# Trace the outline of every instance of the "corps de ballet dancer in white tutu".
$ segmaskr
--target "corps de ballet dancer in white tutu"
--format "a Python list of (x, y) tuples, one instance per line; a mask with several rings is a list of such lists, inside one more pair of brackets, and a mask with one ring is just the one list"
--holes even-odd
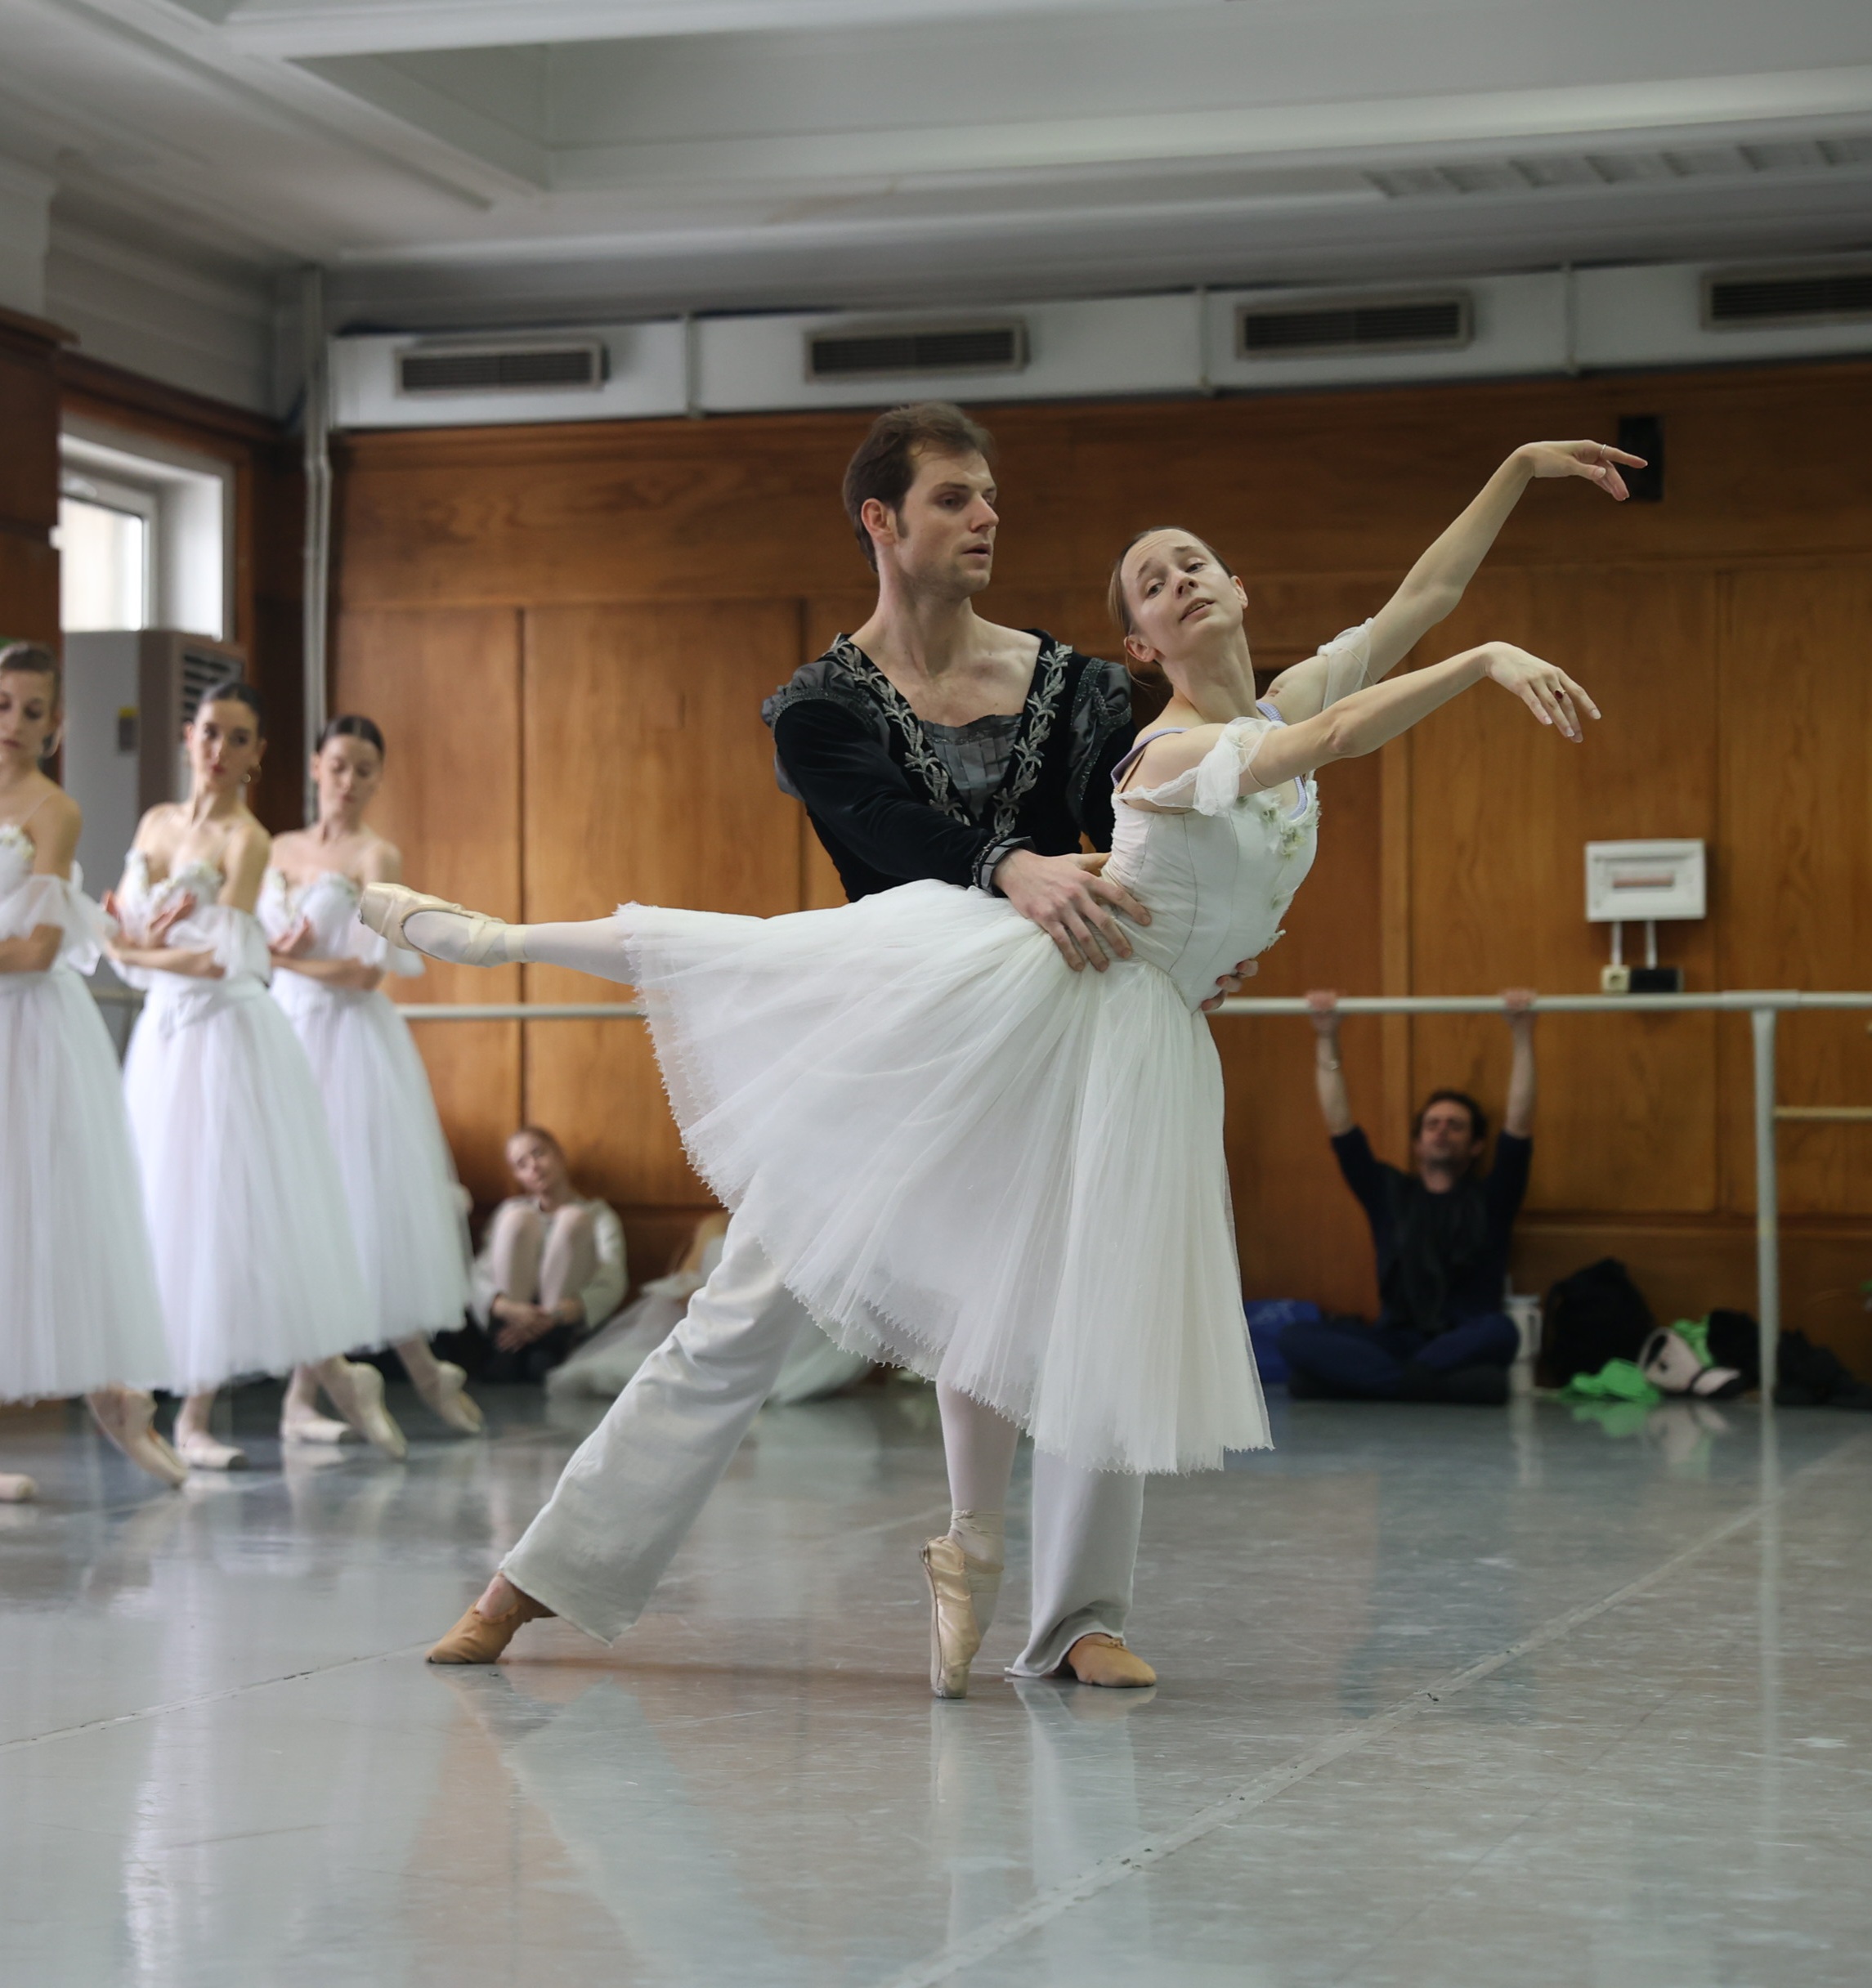
[[(366, 891), (360, 915), (385, 934), (462, 963), (550, 962), (633, 985), (647, 1010), (674, 1111), (693, 1163), (799, 1299), (847, 1344), (936, 1380), (951, 1453), (971, 1450), (992, 1510), (1000, 1511), (1017, 1432), (1091, 1471), (1161, 1472), (1220, 1468), (1227, 1452), (1266, 1446), (1269, 1425), (1244, 1332), (1224, 1146), (1222, 1077), (1202, 1006), (1220, 978), (1269, 946), (1314, 857), (1318, 766), (1373, 751), (1485, 678), (1576, 742), (1592, 701), (1564, 672), (1511, 645), (1492, 642), (1390, 681), (1377, 681), (1451, 608), (1520, 493), (1534, 476), (1579, 476), (1623, 498), (1619, 452), (1589, 441), (1519, 450), (1373, 620), (1338, 637), (1257, 701), (1240, 581), (1196, 534), (1171, 527), (1140, 534), (1114, 568), (1110, 593), (1134, 666), (1162, 671), (1174, 695), (1113, 776), (1121, 803), (1107, 872), (1151, 911), (1104, 974), (1073, 973), (1049, 935), (986, 891), (914, 882), (842, 907), (762, 920), (625, 904), (609, 920), (512, 927), (397, 887)], [(979, 1638), (978, 1596), (999, 1574), (952, 1531), (923, 1550), (932, 1596), (932, 1688), (961, 1696)], [(526, 1587), (525, 1542), (451, 1637), (482, 1662), (523, 1623), (580, 1596), (578, 1566), (553, 1562), (562, 1595)]]
[[(423, 1403), (449, 1427), (468, 1435), (483, 1429), (482, 1412), (466, 1392), (464, 1369), (436, 1357), (428, 1335), (459, 1328), (470, 1292), (455, 1176), (424, 1068), (405, 1023), (380, 986), (387, 974), (410, 977), (424, 970), (420, 956), (367, 931), (354, 916), (362, 887), (401, 878), (400, 853), (364, 820), (383, 776), (385, 748), (380, 729), (368, 718), (346, 714), (327, 723), (311, 760), (319, 814), (316, 826), (275, 837), (258, 908), (274, 965), (271, 992), (297, 1031), (318, 1083), (346, 1191), (357, 1250), (383, 1338), (392, 1344)], [(317, 1414), (315, 1374), (300, 1368), (288, 1387), (281, 1433), (289, 1440), (338, 1441), (347, 1426)]]
[[(77, 804), (38, 769), (55, 747), (60, 717), (60, 677), (51, 651), (22, 643), (0, 651), (0, 1402), (85, 1397), (101, 1429), (135, 1464), (171, 1487), (186, 1478), (183, 1462), (154, 1428), (154, 1386), (168, 1373), (167, 1349), (115, 1052), (95, 1001), (78, 976), (96, 966), (108, 928), (100, 908), (83, 896), (74, 857), (83, 818)], [(0, 1502), (35, 1496), (29, 1477), (0, 1473)]]
[(307, 1365), (347, 1422), (377, 1447), (400, 1457), (407, 1445), (384, 1405), (383, 1378), (374, 1367), (343, 1359), (346, 1350), (379, 1342), (375, 1314), (360, 1269), (343, 1186), (312, 1072), (290, 1024), (266, 991), (271, 960), (255, 913), (271, 840), (242, 798), (265, 749), (260, 700), (249, 685), (233, 682), (206, 693), (185, 736), (192, 781), (190, 800), (152, 808), (140, 823), (119, 889), (106, 902), (123, 935), (110, 950), (125, 978), (146, 992), (126, 1059), (124, 1083), (168, 1341), (170, 1385), (186, 1397), (176, 1423), (175, 1446), (192, 1467), (226, 1470), (244, 1463), (243, 1453), (213, 1436), (209, 1417), (217, 1387), (241, 1374), (284, 1374)]

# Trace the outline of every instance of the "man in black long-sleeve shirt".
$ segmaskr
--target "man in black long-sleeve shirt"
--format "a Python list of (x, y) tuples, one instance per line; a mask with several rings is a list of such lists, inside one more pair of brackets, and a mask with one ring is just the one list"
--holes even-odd
[(1436, 1090), (1419, 1112), (1413, 1131), (1412, 1173), (1380, 1162), (1352, 1116), (1340, 1059), (1336, 996), (1314, 994), (1316, 1081), (1323, 1113), (1341, 1174), (1368, 1216), (1377, 1259), (1382, 1311), (1375, 1328), (1345, 1319), (1288, 1327), (1279, 1341), (1293, 1393), (1350, 1398), (1498, 1403), (1507, 1397), (1506, 1371), (1518, 1353), (1519, 1332), (1503, 1310), (1512, 1228), (1528, 1183), (1536, 1081), (1529, 993), (1517, 990), (1504, 996), (1514, 1045), (1509, 1099), (1493, 1166), (1485, 1176), (1476, 1171), (1487, 1144), (1487, 1121), (1476, 1101), (1458, 1090)]

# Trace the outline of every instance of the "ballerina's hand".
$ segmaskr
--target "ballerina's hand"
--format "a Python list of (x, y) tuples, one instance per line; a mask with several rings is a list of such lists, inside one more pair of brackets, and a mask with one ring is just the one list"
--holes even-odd
[(1627, 499), (1628, 490), (1615, 464), (1639, 468), (1648, 467), (1646, 459), (1595, 441), (1546, 441), (1524, 445), (1516, 453), (1537, 479), (1575, 476), (1593, 482), (1619, 502)]
[(291, 960), (303, 956), (309, 950), (314, 941), (314, 930), (309, 918), (301, 917), (281, 938), (270, 945), (269, 951), (273, 958)]
[(146, 943), (152, 948), (165, 947), (173, 929), (195, 909), (196, 899), (191, 893), (183, 893), (155, 914), (150, 920)]
[(1230, 972), (1219, 978), (1216, 992), (1200, 1004), (1202, 1012), (1209, 1013), (1219, 1009), (1225, 1000), (1239, 992), (1243, 981), (1258, 973), (1258, 960), (1252, 958), (1238, 962)]
[(1579, 714), (1580, 708), (1597, 721), (1601, 714), (1587, 692), (1563, 671), (1511, 643), (1490, 643), (1485, 673), (1490, 679), (1521, 699), (1541, 723), (1558, 727), (1563, 737), (1580, 743), (1584, 732)]

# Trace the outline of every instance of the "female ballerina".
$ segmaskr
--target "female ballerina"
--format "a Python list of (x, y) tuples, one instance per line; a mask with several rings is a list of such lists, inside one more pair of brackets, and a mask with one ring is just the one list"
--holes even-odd
[(185, 735), (192, 786), (189, 801), (152, 808), (140, 823), (119, 889), (107, 903), (126, 935), (110, 949), (127, 978), (147, 992), (127, 1056), (124, 1083), (168, 1338), (171, 1384), (186, 1397), (176, 1423), (176, 1448), (190, 1466), (224, 1471), (245, 1463), (244, 1454), (210, 1432), (215, 1390), (234, 1376), (310, 1368), (346, 1421), (379, 1448), (400, 1457), (407, 1446), (384, 1405), (383, 1379), (374, 1368), (344, 1360), (344, 1350), (377, 1341), (375, 1315), (361, 1274), (341, 1181), (313, 1076), (290, 1026), (266, 992), (269, 956), (254, 914), (271, 841), (242, 796), (265, 750), (261, 700), (246, 683), (228, 683), (207, 692)]
[[(172, 1487), (186, 1478), (183, 1462), (152, 1426), (155, 1404), (146, 1387), (168, 1372), (167, 1349), (115, 1053), (94, 1001), (78, 976), (96, 966), (106, 925), (97, 907), (84, 897), (73, 859), (82, 822), (78, 804), (38, 769), (56, 747), (61, 709), (59, 667), (51, 651), (21, 643), (0, 651), (0, 1092), (6, 1099), (0, 1150), (0, 1260), (7, 1267), (4, 1330), (0, 1332), (0, 1401), (86, 1397), (100, 1429), (138, 1467)], [(17, 1501), (36, 1494), (29, 1477), (0, 1475), (0, 1500)]]
[[(400, 853), (364, 819), (382, 781), (386, 750), (381, 731), (369, 718), (346, 714), (326, 723), (311, 761), (319, 816), (315, 826), (275, 838), (258, 909), (271, 949), (273, 994), (295, 1028), (318, 1082), (346, 1190), (358, 1251), (383, 1337), (392, 1342), (424, 1404), (452, 1430), (478, 1434), (484, 1422), (459, 1366), (437, 1359), (428, 1335), (459, 1328), (470, 1294), (453, 1166), (423, 1064), (405, 1021), (380, 987), (387, 974), (410, 976), (423, 971), (419, 957), (365, 930), (354, 916), (364, 886), (401, 878)], [(296, 1368), (283, 1405), (283, 1437), (336, 1442), (347, 1427), (317, 1414), (314, 1371)]]
[[(1168, 679), (1171, 701), (1117, 771), (1118, 818), (1107, 872), (1151, 911), (1128, 934), (1133, 956), (1099, 974), (1072, 972), (1050, 938), (997, 898), (917, 882), (839, 908), (760, 920), (634, 905), (590, 924), (512, 927), (398, 888), (367, 891), (360, 913), (374, 929), (466, 964), (549, 961), (634, 985), (647, 1011), (674, 1112), (694, 1162), (805, 1305), (849, 1344), (938, 1381), (956, 1513), (951, 1531), (923, 1549), (932, 1601), (932, 1689), (961, 1696), (1000, 1577), (1000, 1518), (1017, 1433), (1091, 1471), (1165, 1471), (1219, 1468), (1227, 1451), (1266, 1446), (1268, 1423), (1243, 1331), (1225, 1157), (1220, 1068), (1200, 1007), (1221, 977), (1267, 947), (1314, 857), (1317, 767), (1374, 751), (1485, 677), (1575, 742), (1592, 703), (1565, 673), (1510, 644), (1490, 642), (1391, 681), (1379, 681), (1453, 605), (1522, 490), (1534, 476), (1582, 476), (1621, 499), (1620, 453), (1589, 441), (1519, 450), (1371, 622), (1343, 634), (1256, 700), (1241, 584), (1197, 534), (1171, 527), (1143, 533), (1118, 560), (1110, 589), (1131, 662)], [(555, 1611), (578, 1621), (579, 1573), (530, 1549), (528, 1535), (432, 1659), (490, 1662), (524, 1622)]]

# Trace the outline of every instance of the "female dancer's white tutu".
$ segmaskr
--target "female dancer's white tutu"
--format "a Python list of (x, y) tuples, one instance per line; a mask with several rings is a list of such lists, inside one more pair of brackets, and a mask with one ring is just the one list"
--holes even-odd
[(266, 992), (271, 960), (255, 918), (215, 902), (223, 884), (218, 872), (197, 863), (152, 887), (141, 853), (132, 853), (120, 899), (128, 930), (140, 938), (154, 915), (179, 893), (193, 895), (196, 907), (169, 932), (170, 946), (213, 950), (224, 977), (209, 980), (126, 968), (147, 995), (125, 1062), (125, 1089), (169, 1342), (172, 1386), (184, 1393), (206, 1390), (240, 1373), (274, 1373), (382, 1341), (361, 1274), (318, 1089), (292, 1027)]
[(106, 924), (98, 907), (83, 896), (79, 881), (30, 875), (34, 848), (25, 831), (0, 826), (0, 938), (23, 938), (50, 924), (65, 933), (57, 962), (43, 974), (0, 974), (0, 1265), (5, 1266), (0, 1324), (0, 1400), (74, 1396), (119, 1381), (146, 1387), (163, 1384), (168, 1362), (116, 1054), (95, 1002), (78, 975), (96, 967)]
[[(392, 1342), (459, 1328), (468, 1296), (468, 1276), (454, 1170), (423, 1065), (405, 1022), (385, 993), (325, 986), (284, 969), (274, 974), (271, 991), (299, 1036), (324, 1100), (366, 1285), (372, 1294), (383, 1337)], [(279, 871), (268, 871), (258, 914), (268, 938), (277, 942), (303, 919), (312, 928), (311, 958), (352, 960), (400, 976), (423, 972), (421, 956), (370, 933), (356, 920), (357, 887), (343, 874), (326, 873), (293, 893)]]
[(1153, 924), (1131, 932), (1136, 957), (1102, 973), (1069, 971), (1048, 937), (1001, 899), (931, 882), (914, 883), (838, 909), (760, 920), (626, 905), (616, 916), (629, 977), (645, 1003), (675, 1115), (695, 1163), (800, 1298), (846, 1344), (961, 1388), (1028, 1428), (1037, 1444), (1089, 1469), (1152, 1472), (1220, 1467), (1225, 1450), (1266, 1446), (1268, 1423), (1246, 1338), (1225, 1158), (1220, 1068), (1199, 1005), (1234, 962), (1264, 951), (1313, 857), (1317, 801), (1310, 782), (1240, 799), (1240, 773), (1274, 719), (1238, 719), (1198, 769), (1143, 797), (1183, 812), (1151, 813), (1121, 804), (1108, 869), (1152, 909)]

